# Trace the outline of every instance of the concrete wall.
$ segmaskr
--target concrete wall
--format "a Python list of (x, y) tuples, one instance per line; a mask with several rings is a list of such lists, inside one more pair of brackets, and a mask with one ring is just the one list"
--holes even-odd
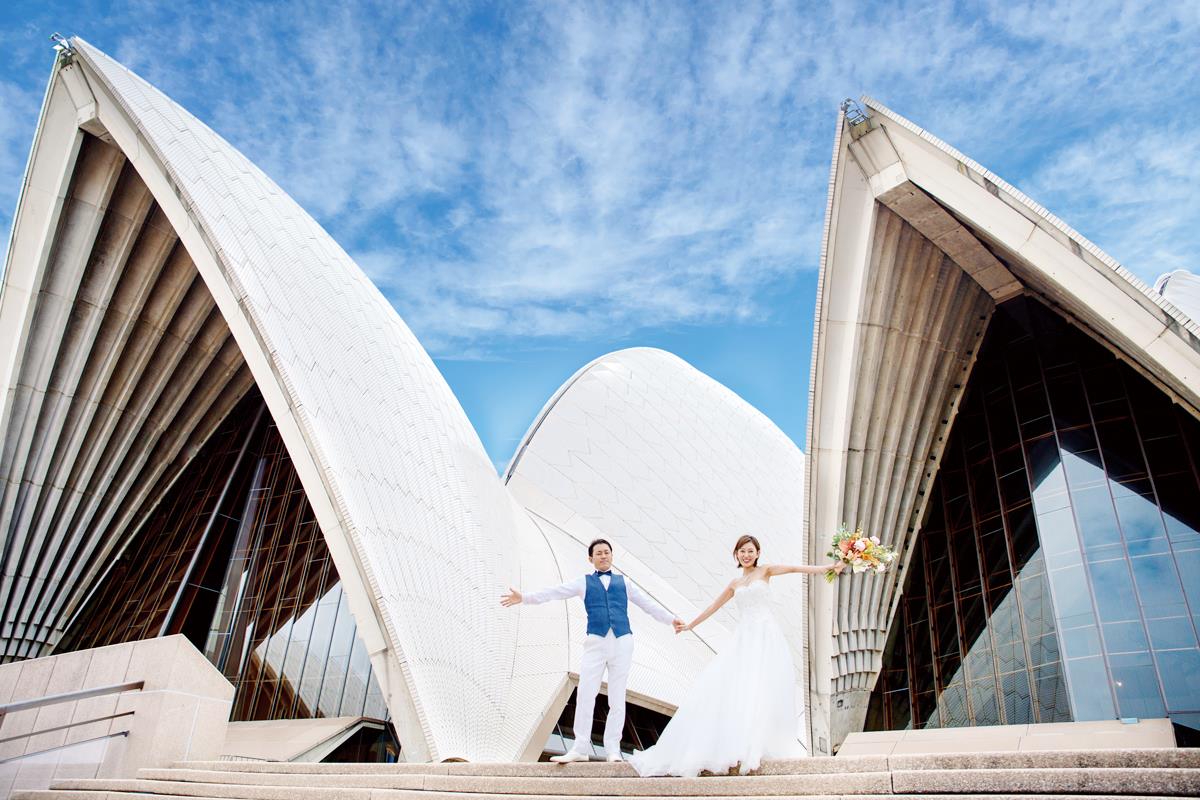
[[(1, 798), (18, 789), (46, 788), (53, 780), (69, 777), (132, 777), (142, 767), (166, 767), (178, 760), (212, 760), (220, 757), (235, 689), (181, 634), (19, 662), (0, 666), (0, 705), (115, 684), (144, 681), (143, 690), (66, 702), (8, 714), (0, 725), (0, 763), (0, 791)], [(127, 729), (127, 737), (100, 738)]]
[(1149, 719), (1127, 724), (1116, 720), (1039, 724), (864, 732), (850, 733), (838, 751), (837, 756), (886, 755), (1068, 750), (1121, 750), (1175, 748), (1176, 744), (1171, 722), (1167, 719)]

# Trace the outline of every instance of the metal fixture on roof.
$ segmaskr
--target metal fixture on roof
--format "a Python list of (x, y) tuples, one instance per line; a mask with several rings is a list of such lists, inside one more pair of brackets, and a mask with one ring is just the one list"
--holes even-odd
[(60, 61), (66, 62), (72, 59), (75, 54), (75, 50), (68, 39), (55, 31), (49, 38), (54, 43), (53, 48), (56, 52)]
[(857, 139), (870, 130), (870, 118), (863, 107), (857, 101), (847, 98), (840, 105), (840, 109), (850, 127), (852, 138)]

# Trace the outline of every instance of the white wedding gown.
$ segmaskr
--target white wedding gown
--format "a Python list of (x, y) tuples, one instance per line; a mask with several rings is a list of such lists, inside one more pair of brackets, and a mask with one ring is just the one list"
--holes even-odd
[(736, 590), (734, 599), (741, 616), (729, 644), (713, 658), (689, 690), (655, 745), (644, 751), (635, 752), (627, 759), (641, 776), (670, 775), (692, 777), (703, 771), (723, 774), (736, 764), (742, 774), (759, 767), (763, 759), (797, 758), (808, 755), (799, 740), (795, 700), (795, 670), (790, 648), (771, 608), (771, 594), (767, 581), (759, 580)]

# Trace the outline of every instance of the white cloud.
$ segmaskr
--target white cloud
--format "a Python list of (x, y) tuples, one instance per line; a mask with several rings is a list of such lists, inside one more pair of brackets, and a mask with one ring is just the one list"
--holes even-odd
[[(113, 53), (208, 121), (284, 186), (352, 252), (436, 355), (480, 357), (510, 337), (618, 337), (640, 327), (761, 318), (771, 313), (771, 294), (817, 264), (833, 120), (839, 99), (868, 92), (1017, 184), (1147, 280), (1166, 266), (1188, 266), (1200, 243), (1196, 203), (1186, 189), (1200, 178), (1196, 145), (1173, 108), (1191, 108), (1198, 91), (1189, 79), (1200, 51), (1199, 12), (1182, 4), (1094, 2), (839, 3), (828, 9), (784, 2), (689, 4), (564, 4), (483, 6), (306, 4), (193, 7), (167, 14), (140, 0), (122, 8), (146, 24), (121, 38)], [(0, 129), (0, 141), (28, 143), (28, 132)], [(150, 49), (171, 42), (170, 58)]]

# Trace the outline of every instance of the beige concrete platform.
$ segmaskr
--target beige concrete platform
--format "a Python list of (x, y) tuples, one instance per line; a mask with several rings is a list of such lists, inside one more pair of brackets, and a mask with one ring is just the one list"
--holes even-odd
[(1172, 724), (1168, 719), (1148, 719), (1130, 723), (1113, 720), (1080, 722), (865, 732), (849, 734), (838, 752), (838, 756), (891, 755), (931, 753), (964, 753), (1010, 751), (1100, 750), (1109, 749), (1123, 750), (1172, 748), (1176, 746)]

